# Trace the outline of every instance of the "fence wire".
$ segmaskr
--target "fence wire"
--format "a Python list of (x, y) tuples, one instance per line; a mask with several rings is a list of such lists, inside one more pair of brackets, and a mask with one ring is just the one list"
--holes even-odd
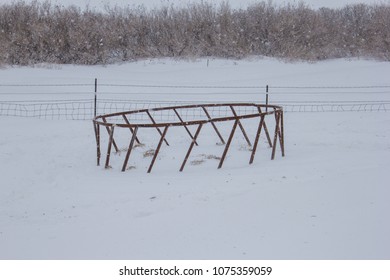
[[(260, 86), (250, 85), (246, 86), (168, 85), (118, 84), (95, 84), (80, 83), (66, 84), (0, 84), (0, 116), (10, 116), (65, 120), (90, 120), (94, 117), (95, 107), (94, 94), (98, 88), (105, 90), (97, 93), (96, 110), (97, 115), (126, 111), (181, 105), (186, 105), (204, 103), (237, 103), (242, 102), (265, 103), (265, 94), (270, 93), (270, 104), (282, 106), (285, 112), (298, 113), (337, 112), (390, 112), (390, 85), (344, 86)], [(190, 109), (179, 112), (185, 121), (204, 117), (204, 111), (197, 109)], [(159, 95), (166, 97), (170, 96), (165, 92), (188, 98), (196, 98), (196, 101), (161, 101), (151, 100)], [(232, 114), (229, 107), (217, 107), (210, 110), (211, 117), (222, 117)], [(172, 121), (178, 117), (170, 111), (158, 111), (153, 113), (156, 119)], [(14, 96), (19, 98), (25, 95), (30, 97), (44, 94), (44, 100), (30, 100), (8, 101), (2, 100)], [(137, 121), (143, 120), (147, 122), (147, 117), (136, 113)], [(65, 96), (64, 100), (46, 100), (56, 96)], [(254, 112), (238, 112), (246, 115)], [(215, 101), (206, 100), (215, 97)], [(149, 100), (134, 99), (136, 98), (144, 98)], [(85, 89), (90, 86), (90, 91)], [(18, 88), (17, 92), (12, 88)]]
[(58, 101), (33, 102), (11, 101), (0, 102), (0, 116), (32, 117), (33, 118), (67, 120), (87, 120), (92, 119), (94, 112), (94, 103), (93, 98), (89, 100), (80, 100)]
[(314, 113), (323, 112), (385, 112), (389, 111), (390, 107), (390, 102), (386, 101), (382, 102), (369, 102), (364, 102), (333, 102), (313, 103), (309, 104), (305, 103), (288, 103), (282, 102), (277, 105), (282, 106), (285, 112), (310, 112)]
[[(87, 100), (51, 101), (42, 102), (0, 101), (0, 116), (30, 117), (35, 118), (58, 120), (91, 120), (94, 116), (94, 99)], [(284, 112), (293, 113), (345, 112), (386, 112), (390, 111), (390, 101), (370, 102), (323, 102), (309, 103), (285, 102), (281, 101), (273, 104), (283, 106)], [(106, 114), (125, 111), (156, 108), (169, 106), (184, 105), (203, 103), (226, 103), (224, 102), (205, 102), (193, 101), (179, 102), (157, 101), (125, 100), (105, 99), (97, 100), (97, 114)], [(189, 120), (204, 117), (204, 112), (199, 109), (182, 109), (180, 113), (184, 120)], [(153, 113), (154, 117), (162, 121), (175, 121), (177, 116), (170, 111), (158, 111)], [(230, 108), (226, 107), (219, 107), (210, 110), (211, 117), (222, 117), (231, 114)], [(135, 120), (148, 120), (146, 115), (136, 114)], [(243, 109), (237, 108), (239, 114), (248, 114), (256, 112), (239, 111)]]

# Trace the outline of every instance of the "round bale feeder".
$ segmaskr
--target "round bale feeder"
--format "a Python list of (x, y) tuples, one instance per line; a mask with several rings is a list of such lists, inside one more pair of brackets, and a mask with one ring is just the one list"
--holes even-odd
[[(190, 142), (187, 152), (184, 156), (179, 170), (183, 171), (193, 149), (194, 145), (198, 145), (197, 139), (203, 127), (209, 125), (225, 147), (219, 161), (218, 168), (222, 167), (237, 128), (240, 129), (245, 140), (251, 148), (251, 152), (249, 164), (253, 164), (261, 133), (263, 129), (268, 142), (271, 149), (271, 160), (275, 158), (277, 144), (279, 144), (282, 156), (284, 156), (284, 137), (283, 110), (281, 106), (250, 103), (224, 103), (222, 104), (200, 104), (179, 106), (161, 107), (149, 109), (144, 109), (113, 113), (96, 116), (93, 120), (95, 134), (97, 147), (97, 165), (100, 166), (101, 152), (101, 144), (102, 130), (107, 132), (108, 137), (107, 141), (108, 143), (107, 150), (105, 154), (105, 168), (109, 168), (112, 146), (118, 153), (119, 149), (115, 141), (114, 132), (119, 129), (129, 130), (128, 146), (122, 167), (122, 172), (127, 169), (128, 162), (135, 145), (140, 143), (138, 136), (139, 131), (147, 128), (151, 128), (156, 130), (160, 136), (159, 140), (147, 172), (151, 172), (161, 148), (165, 145), (169, 146), (167, 139), (168, 130), (176, 128), (185, 130), (188, 135)], [(257, 129), (253, 145), (246, 132), (242, 123), (245, 119), (257, 119)], [(227, 140), (224, 139), (216, 125), (225, 122), (234, 122)], [(273, 119), (274, 128), (271, 135), (266, 123), (269, 118)], [(174, 118), (168, 121), (163, 117), (169, 115)], [(197, 112), (186, 118), (188, 111)], [(218, 116), (212, 113), (216, 111), (220, 112)]]

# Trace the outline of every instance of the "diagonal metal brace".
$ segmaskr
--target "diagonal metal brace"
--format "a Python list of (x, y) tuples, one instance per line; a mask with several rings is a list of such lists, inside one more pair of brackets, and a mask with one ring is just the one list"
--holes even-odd
[(216, 126), (214, 122), (210, 120), (212, 120), (212, 119), (210, 115), (204, 106), (202, 106), (202, 108), (210, 122), (214, 129), (220, 139), (223, 145), (224, 143), (225, 145), (225, 142), (222, 136)]
[(226, 156), (231, 143), (236, 129), (238, 124), (239, 119), (236, 119), (233, 126), (232, 130), (227, 143), (226, 145), (220, 161), (218, 168), (219, 170), (222, 166)]
[(137, 139), (137, 135), (138, 127), (135, 127), (134, 131), (132, 135), (126, 155), (123, 165), (122, 170), (123, 173), (126, 169), (129, 158), (134, 145), (135, 140)]
[(249, 164), (251, 164), (253, 163), (257, 148), (260, 137), (261, 131), (264, 126), (264, 120), (265, 116), (263, 115), (262, 114), (257, 131), (255, 140), (251, 155), (250, 159)]
[(181, 172), (182, 172), (190, 155), (194, 145), (203, 125), (204, 124), (199, 124), (199, 125), (195, 133), (195, 135), (191, 143), (184, 160), (181, 166), (180, 171)]
[[(122, 116), (124, 120), (129, 127), (130, 130), (133, 135), (134, 133), (134, 129), (129, 125), (131, 125), (127, 117), (123, 114)], [(141, 144), (137, 136), (135, 139), (135, 141), (139, 144)]]
[(159, 142), (152, 160), (147, 172), (148, 173), (150, 173), (152, 169), (159, 152), (163, 141), (165, 138), (165, 136), (169, 127), (170, 126), (165, 126), (165, 127), (164, 131), (163, 131)]
[[(187, 126), (183, 120), (180, 115), (175, 108), (173, 110), (179, 119), (180, 121), (183, 125), (187, 132), (191, 138), (192, 139), (194, 140), (194, 136), (191, 133)], [(199, 146), (198, 145), (198, 144), (195, 140), (195, 145)]]
[[(150, 113), (149, 111), (150, 110), (146, 111), (147, 115), (148, 115), (152, 122), (152, 123), (156, 125), (156, 123), (154, 119)], [(160, 129), (160, 128), (156, 126), (156, 129), (162, 137), (163, 134)], [(165, 138), (163, 139), (167, 146), (169, 146), (169, 144)]]
[(97, 152), (97, 166), (101, 165), (100, 164), (101, 151), (100, 146), (100, 126), (97, 122), (93, 121), (95, 136), (96, 140)]
[[(263, 125), (263, 126), (268, 142), (270, 147), (272, 148), (272, 143), (270, 135), (266, 124), (264, 120)], [(261, 112), (262, 114), (262, 111), (260, 107), (257, 107), (260, 114)], [(268, 108), (267, 106), (266, 109)]]
[(113, 125), (109, 131), (110, 131), (109, 138), (108, 146), (107, 151), (105, 166), (106, 169), (109, 168), (109, 164), (111, 152), (111, 148), (114, 142), (113, 136), (114, 134), (115, 125)]
[(280, 140), (280, 132), (279, 128), (280, 120), (280, 113), (275, 111), (275, 119), (276, 121), (274, 135), (272, 151), (271, 159), (274, 160), (276, 151), (276, 147), (278, 135), (279, 137), (279, 142)]
[[(114, 139), (112, 139), (112, 142), (116, 152), (119, 152), (119, 149)], [(107, 126), (105, 126), (105, 127), (107, 131), (108, 135), (111, 135), (111, 132), (109, 127)], [(102, 117), (103, 122), (106, 123), (107, 123), (106, 118), (104, 117)]]
[(238, 118), (238, 116), (233, 106), (231, 105), (232, 106), (228, 106), (230, 107), (232, 111), (234, 116), (237, 117), (238, 124), (249, 146), (253, 146), (252, 145), (247, 135), (241, 122)]

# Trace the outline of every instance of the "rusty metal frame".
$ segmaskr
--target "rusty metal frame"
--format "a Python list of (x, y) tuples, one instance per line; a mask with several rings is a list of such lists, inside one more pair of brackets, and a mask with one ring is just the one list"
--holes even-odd
[[(107, 132), (109, 136), (110, 137), (111, 137), (111, 133), (112, 125), (109, 125), (105, 126)], [(113, 137), (112, 139), (112, 143), (117, 153), (118, 151), (119, 153), (119, 149)], [(106, 118), (103, 115), (102, 120), (103, 122), (107, 124)]]
[[(194, 137), (181, 117), (179, 113), (178, 113), (176, 108), (173, 108), (173, 110), (180, 121), (183, 125), (183, 126), (191, 138), (192, 139), (194, 140)], [(194, 142), (196, 146), (198, 146), (198, 142), (197, 144), (196, 139)]]
[(239, 120), (238, 117), (235, 121), (233, 126), (229, 137), (222, 155), (221, 159), (219, 163), (218, 168), (219, 169), (221, 168), (225, 159), (229, 148), (231, 143), (236, 129), (238, 124), (239, 124)]
[(225, 142), (217, 127), (216, 126), (209, 113), (205, 107), (206, 106), (201, 106), (201, 107), (205, 113), (209, 121), (214, 129), (214, 130), (220, 139), (222, 144), (225, 144)]
[[(265, 122), (263, 122), (263, 126), (268, 142), (270, 147), (272, 148), (272, 143), (269, 133), (267, 126)], [(259, 114), (260, 113), (262, 113), (261, 107), (258, 107)], [(266, 109), (269, 107), (267, 104)], [(267, 109), (266, 113), (268, 111)]]
[[(245, 139), (249, 146), (253, 146), (252, 145), (249, 139), (241, 122), (239, 119), (240, 118), (237, 118), (237, 121), (240, 128), (243, 134)], [(230, 106), (229, 106), (232, 111), (234, 116), (237, 117), (239, 116), (237, 114), (235, 110), (234, 109), (233, 105), (232, 105)]]
[[(157, 124), (152, 116), (149, 111), (150, 110), (147, 110), (145, 111), (148, 116), (154, 125), (156, 125)], [(160, 129), (159, 126), (154, 126), (160, 135), (161, 137), (163, 134)], [(167, 146), (169, 146), (169, 144), (165, 138), (163, 139)]]
[[(252, 147), (252, 144), (242, 124), (242, 120), (258, 118), (259, 122), (257, 129), (250, 157), (249, 164), (253, 163), (258, 147), (260, 136), (263, 129), (269, 145), (272, 149), (271, 156), (272, 161), (275, 158), (277, 145), (279, 143), (282, 156), (285, 157), (284, 140), (284, 119), (282, 107), (276, 105), (248, 103), (224, 103), (220, 104), (202, 104), (144, 109), (108, 114), (97, 116), (93, 119), (94, 129), (97, 148), (97, 165), (100, 165), (101, 149), (101, 140), (100, 127), (104, 126), (108, 134), (108, 143), (106, 157), (105, 168), (109, 168), (112, 145), (118, 151), (118, 147), (114, 139), (114, 135), (115, 129), (126, 128), (131, 131), (131, 136), (125, 158), (122, 167), (122, 171), (125, 171), (132, 151), (134, 147), (135, 142), (140, 143), (137, 134), (140, 128), (154, 128), (160, 133), (160, 139), (147, 172), (151, 172), (161, 149), (163, 141), (169, 146), (166, 137), (169, 127), (184, 127), (191, 139), (191, 142), (179, 170), (183, 171), (193, 149), (194, 145), (198, 145), (197, 139), (204, 125), (210, 124), (225, 147), (218, 165), (218, 169), (222, 167), (225, 160), (235, 134), (237, 127), (239, 127), (248, 145)], [(188, 121), (184, 121), (178, 111), (185, 109), (193, 109), (200, 108), (204, 111), (206, 118), (202, 118)], [(177, 117), (179, 121), (169, 122), (157, 122), (149, 111), (173, 111)], [(217, 122), (226, 122), (233, 121), (233, 125), (226, 143), (216, 125)], [(229, 107), (232, 114), (222, 117), (212, 117), (207, 109), (216, 107)], [(152, 123), (130, 123), (128, 116), (146, 113)], [(266, 124), (266, 118), (271, 115), (274, 115), (275, 121), (275, 125), (273, 133), (273, 139), (271, 139), (268, 128)], [(249, 114), (238, 114), (235, 107), (250, 107), (258, 112)], [(125, 123), (120, 123), (116, 121), (107, 122), (108, 119), (116, 120), (116, 117), (122, 117)], [(191, 126), (197, 126), (195, 134), (192, 134), (189, 128)]]
[(255, 141), (253, 146), (251, 155), (250, 159), (249, 164), (251, 164), (253, 163), (257, 148), (260, 137), (261, 131), (263, 127), (265, 128), (267, 126), (264, 126), (264, 121), (265, 116), (261, 116), (260, 119), (259, 125), (257, 131)]
[(189, 157), (197, 138), (200, 133), (201, 129), (203, 125), (202, 123), (200, 124), (199, 124), (192, 141), (186, 155), (184, 160), (180, 168), (180, 172), (182, 172)]
[(130, 141), (128, 149), (126, 154), (124, 164), (123, 162), (122, 172), (126, 170), (128, 161), (132, 150), (134, 145), (134, 142), (137, 138), (138, 127), (135, 127), (133, 131), (132, 137)]
[[(114, 137), (113, 139), (114, 133), (115, 125), (111, 125), (111, 127), (109, 131), (109, 139), (107, 151), (106, 158), (105, 167), (106, 169), (110, 167), (109, 162), (110, 161), (111, 149), (114, 143)], [(106, 128), (108, 128), (107, 126)]]
[(100, 148), (100, 126), (94, 123), (93, 122), (95, 135), (97, 150), (97, 166), (101, 165), (100, 164), (101, 151)]
[(166, 126), (165, 127), (163, 132), (162, 132), (160, 140), (156, 149), (150, 165), (148, 169), (147, 173), (150, 173), (152, 169), (159, 152), (163, 141), (165, 140), (165, 137), (169, 127), (169, 125), (168, 125)]
[[(127, 124), (129, 125), (129, 128), (133, 136), (134, 132), (135, 134), (134, 130), (136, 130), (132, 128), (130, 122), (129, 123), (128, 119), (125, 114), (122, 114), (122, 116), (124, 120), (126, 123)], [(135, 141), (139, 144), (141, 144), (141, 143), (138, 138), (139, 137), (135, 137)]]

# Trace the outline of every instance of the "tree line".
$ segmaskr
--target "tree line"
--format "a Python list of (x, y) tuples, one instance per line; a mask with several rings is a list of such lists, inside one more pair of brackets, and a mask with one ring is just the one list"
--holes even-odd
[(163, 57), (186, 58), (208, 57), (229, 58), (242, 58), (255, 55), (273, 57), (289, 60), (315, 61), (336, 58), (361, 57), (390, 61), (390, 5), (383, 4), (371, 5), (362, 4), (346, 6), (338, 9), (322, 8), (314, 10), (302, 3), (298, 4), (275, 5), (270, 2), (259, 2), (251, 5), (244, 9), (232, 9), (227, 2), (217, 6), (206, 2), (191, 4), (185, 7), (166, 6), (156, 9), (147, 9), (143, 7), (106, 7), (105, 11), (100, 11), (72, 6), (64, 7), (53, 5), (49, 2), (36, 2), (28, 3), (21, 1), (0, 5), (0, 65), (28, 65), (38, 63), (79, 64), (104, 64), (148, 58)]

